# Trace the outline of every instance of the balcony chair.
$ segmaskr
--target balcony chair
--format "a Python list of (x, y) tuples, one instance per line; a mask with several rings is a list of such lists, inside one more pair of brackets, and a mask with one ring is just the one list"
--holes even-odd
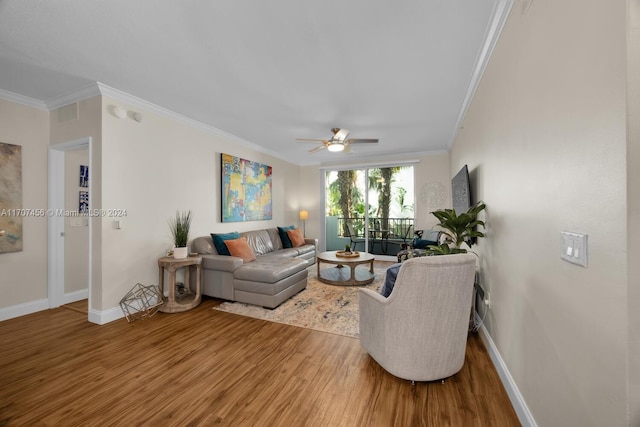
[(350, 248), (355, 251), (358, 243), (362, 243), (363, 248), (364, 250), (364, 244), (365, 240), (364, 238), (357, 235), (354, 228), (352, 223), (347, 223), (347, 229), (349, 234), (350, 242)]
[(388, 242), (390, 233), (389, 230), (382, 229), (380, 220), (376, 219), (374, 222), (374, 227), (369, 229), (370, 252), (375, 254), (375, 245), (379, 243), (382, 254), (386, 254), (388, 249)]
[(360, 343), (363, 347), (379, 365), (394, 376), (411, 381), (430, 381), (448, 378), (460, 371), (464, 362), (474, 282), (476, 256), (470, 254), (451, 255), (411, 258), (403, 263), (398, 273), (394, 288), (388, 298), (367, 288), (359, 288)]

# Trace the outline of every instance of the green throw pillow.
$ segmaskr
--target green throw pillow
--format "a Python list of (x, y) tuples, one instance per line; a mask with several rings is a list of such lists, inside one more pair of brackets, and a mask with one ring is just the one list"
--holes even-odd
[(291, 248), (294, 246), (293, 245), (287, 233), (287, 230), (294, 230), (296, 226), (292, 225), (291, 226), (283, 227), (277, 227), (278, 229), (279, 234), (284, 248)]
[(227, 240), (233, 240), (237, 239), (241, 237), (238, 232), (231, 232), (233, 233), (218, 234), (210, 233), (215, 247), (219, 255), (224, 255), (229, 256), (231, 255), (227, 247), (224, 242)]

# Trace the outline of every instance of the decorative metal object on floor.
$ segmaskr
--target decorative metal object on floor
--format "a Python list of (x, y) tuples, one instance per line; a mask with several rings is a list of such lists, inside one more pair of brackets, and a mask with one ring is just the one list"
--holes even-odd
[(128, 322), (134, 321), (138, 319), (145, 319), (154, 315), (164, 303), (163, 298), (157, 286), (147, 286), (137, 283), (125, 296), (120, 302), (120, 306)]

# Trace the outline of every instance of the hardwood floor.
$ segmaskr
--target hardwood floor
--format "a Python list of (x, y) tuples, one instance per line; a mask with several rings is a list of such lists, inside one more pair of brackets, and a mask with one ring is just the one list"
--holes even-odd
[(119, 426), (129, 425), (307, 426), (516, 426), (519, 422), (479, 337), (475, 333), (469, 336), (465, 365), (460, 373), (444, 382), (412, 384), (389, 375), (361, 348), (357, 339), (244, 317), (214, 310), (217, 300), (206, 298), (200, 306), (188, 312), (175, 314), (159, 313), (149, 319), (128, 323), (123, 319), (101, 326), (89, 323), (83, 313), (63, 308), (44, 311), (0, 323), (0, 426), (68, 425)]

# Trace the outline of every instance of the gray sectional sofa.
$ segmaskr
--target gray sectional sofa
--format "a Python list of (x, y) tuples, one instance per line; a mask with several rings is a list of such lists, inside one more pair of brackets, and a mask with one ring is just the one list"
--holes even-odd
[(196, 237), (190, 244), (190, 252), (196, 252), (202, 257), (203, 281), (202, 293), (212, 297), (252, 304), (273, 309), (306, 287), (308, 272), (307, 267), (315, 263), (317, 239), (305, 238), (305, 245), (297, 247), (284, 248), (278, 228), (272, 228), (238, 233), (244, 237), (256, 256), (256, 260), (246, 263), (239, 257), (219, 254), (211, 236)]

